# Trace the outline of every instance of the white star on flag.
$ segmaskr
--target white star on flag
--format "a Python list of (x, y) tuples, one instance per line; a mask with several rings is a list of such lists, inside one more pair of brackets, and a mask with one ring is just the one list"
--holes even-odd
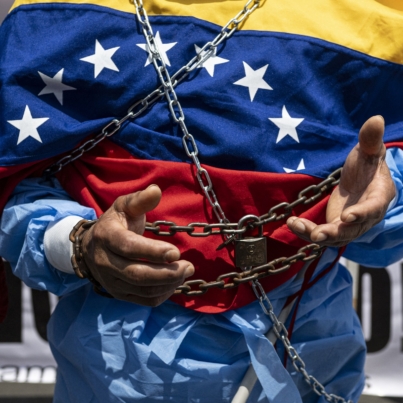
[(37, 128), (47, 121), (50, 118), (32, 118), (32, 116), (29, 108), (27, 104), (23, 116), (21, 120), (10, 120), (7, 122), (15, 127), (20, 130), (17, 145), (27, 138), (31, 137), (38, 141), (42, 143), (42, 141), (37, 130)]
[(79, 59), (92, 64), (94, 64), (94, 79), (101, 73), (104, 68), (119, 72), (119, 70), (115, 64), (112, 60), (112, 57), (114, 54), (120, 47), (117, 47), (108, 49), (104, 49), (98, 40), (96, 40), (95, 45), (95, 52), (94, 54), (84, 58)]
[(245, 71), (245, 77), (241, 79), (233, 84), (248, 87), (251, 100), (252, 102), (258, 90), (259, 89), (274, 90), (264, 81), (263, 77), (267, 69), (268, 64), (262, 67), (255, 71), (245, 62), (243, 62), (244, 67)]
[(64, 71), (64, 69), (62, 69), (52, 77), (46, 75), (38, 71), (40, 76), (46, 85), (38, 95), (39, 96), (47, 94), (54, 94), (59, 103), (63, 106), (63, 91), (75, 90), (77, 89), (62, 83), (62, 79)]
[[(171, 43), (163, 44), (160, 37), (159, 31), (158, 30), (155, 36), (155, 42), (158, 49), (161, 54), (162, 58), (166, 65), (170, 66), (170, 62), (167, 55), (167, 52), (177, 44), (177, 42), (173, 43)], [(150, 64), (152, 63), (152, 57), (149, 51), (147, 44), (137, 44), (138, 48), (139, 47), (150, 54), (149, 55), (144, 66), (145, 67)]]
[(276, 144), (288, 135), (292, 137), (295, 141), (299, 143), (299, 140), (296, 128), (304, 119), (298, 118), (292, 118), (289, 114), (284, 104), (282, 111), (282, 118), (269, 118), (270, 122), (271, 121), (280, 129), (277, 137)]
[(302, 170), (306, 169), (305, 168), (304, 160), (302, 158), (296, 170), (295, 169), (291, 169), (283, 167), (283, 168), (286, 173), (290, 173)]
[[(213, 55), (200, 65), (199, 64), (198, 68), (205, 68), (210, 76), (213, 77), (214, 73), (215, 65), (221, 64), (229, 62), (229, 60)], [(195, 47), (196, 52), (198, 55), (201, 49), (201, 48), (196, 45), (194, 45)], [(202, 55), (203, 56), (208, 52), (204, 51), (203, 50)]]

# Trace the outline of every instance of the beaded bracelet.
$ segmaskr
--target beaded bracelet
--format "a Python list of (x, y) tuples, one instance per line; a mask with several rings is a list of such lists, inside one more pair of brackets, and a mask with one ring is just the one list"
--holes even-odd
[(82, 251), (82, 241), (84, 237), (86, 231), (90, 229), (98, 220), (88, 220), (82, 219), (75, 225), (69, 235), (69, 239), (74, 245), (73, 249), (73, 253), (71, 257), (71, 261), (75, 274), (81, 279), (88, 279), (93, 285), (95, 292), (102, 296), (109, 298), (115, 298), (105, 290), (102, 286), (93, 276), (85, 262)]

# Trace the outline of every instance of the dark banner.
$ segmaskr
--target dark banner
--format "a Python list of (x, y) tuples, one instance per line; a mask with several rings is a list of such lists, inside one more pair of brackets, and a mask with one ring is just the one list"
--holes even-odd
[(0, 326), (0, 382), (54, 383), (56, 374), (56, 365), (50, 351), (46, 335), (46, 327), (52, 311), (57, 303), (57, 297), (46, 292), (30, 289), (11, 273), (10, 267), (6, 263), (6, 270), (9, 293), (9, 307), (6, 319)]
[[(376, 269), (356, 265), (350, 261), (346, 263), (353, 274), (355, 282), (355, 304), (361, 320), (368, 350), (366, 369), (367, 379), (365, 393), (370, 395), (391, 396), (403, 396), (403, 384), (400, 379), (403, 369), (403, 330), (402, 315), (403, 263), (398, 263), (386, 268)], [(56, 366), (47, 342), (46, 326), (52, 311), (57, 303), (57, 297), (46, 292), (31, 290), (12, 274), (10, 268), (6, 265), (10, 299), (9, 311), (5, 322), (0, 325), (0, 382), (54, 383), (56, 373)]]

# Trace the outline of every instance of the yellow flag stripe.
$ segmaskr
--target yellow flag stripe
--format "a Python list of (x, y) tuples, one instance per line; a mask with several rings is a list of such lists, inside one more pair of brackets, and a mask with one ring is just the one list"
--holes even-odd
[[(288, 0), (262, 0), (262, 4), (246, 21), (242, 29), (257, 31), (271, 31), (303, 35), (327, 41), (379, 58), (396, 63), (403, 64), (403, 0), (397, 0)], [(222, 26), (242, 8), (247, 0), (198, 0), (191, 3), (187, 0), (154, 0), (146, 3), (147, 10), (150, 15), (158, 15), (191, 16)], [(73, 4), (90, 4), (102, 6), (125, 12), (134, 13), (134, 6), (129, 0), (17, 0), (12, 8), (28, 4), (64, 3)]]

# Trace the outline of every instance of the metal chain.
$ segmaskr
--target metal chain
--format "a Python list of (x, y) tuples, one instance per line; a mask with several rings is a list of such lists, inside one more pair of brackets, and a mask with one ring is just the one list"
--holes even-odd
[[(206, 168), (202, 167), (198, 155), (198, 150), (197, 145), (193, 136), (189, 131), (185, 122), (185, 116), (181, 105), (174, 88), (173, 81), (167, 69), (166, 64), (159, 49), (142, 0), (132, 0), (136, 10), (136, 17), (141, 27), (148, 51), (160, 81), (174, 122), (178, 124), (183, 134), (182, 140), (183, 146), (187, 156), (191, 159), (196, 168), (196, 177), (204, 194), (220, 224), (229, 222), (221, 206), (213, 189), (213, 185), (208, 172)], [(239, 26), (260, 4), (260, 0), (248, 0), (243, 9), (222, 28), (220, 32), (213, 41), (205, 44), (194, 59), (195, 63), (188, 69), (193, 69), (199, 66), (216, 53), (217, 46), (232, 36)]]
[[(104, 139), (113, 135), (118, 131), (126, 121), (135, 119), (146, 111), (150, 107), (163, 97), (165, 93), (163, 83), (159, 87), (142, 99), (135, 102), (128, 110), (126, 115), (120, 119), (114, 119), (110, 122), (93, 138), (85, 142), (67, 155), (58, 160), (44, 171), (44, 176), (49, 177), (61, 171), (68, 164), (78, 159), (85, 153), (93, 148)], [(261, 0), (248, 0), (243, 9), (223, 27), (218, 35), (211, 41), (207, 42), (191, 60), (172, 75), (170, 79), (173, 89), (188, 76), (192, 71), (196, 69), (212, 56), (216, 54), (217, 47), (234, 33), (249, 14), (253, 12), (260, 4)], [(203, 177), (204, 171), (198, 174)], [(212, 201), (214, 205), (215, 200), (213, 195)], [(219, 207), (213, 208), (215, 212)]]
[[(213, 41), (206, 43), (194, 57), (171, 77), (161, 56), (146, 12), (142, 0), (133, 0), (136, 10), (137, 19), (141, 26), (153, 63), (161, 82), (161, 86), (131, 106), (125, 116), (120, 120), (114, 119), (105, 126), (98, 135), (87, 141), (44, 171), (45, 176), (55, 175), (66, 165), (78, 159), (106, 138), (115, 134), (127, 120), (133, 120), (143, 113), (164, 95), (168, 102), (169, 109), (174, 120), (180, 127), (183, 133), (182, 142), (186, 153), (197, 169), (196, 177), (220, 224), (191, 223), (186, 226), (179, 226), (172, 222), (160, 220), (146, 226), (146, 230), (158, 235), (172, 236), (179, 232), (185, 232), (192, 237), (205, 237), (211, 235), (224, 235), (226, 240), (219, 249), (230, 243), (238, 235), (242, 234), (250, 227), (256, 228), (288, 217), (296, 206), (313, 202), (322, 197), (325, 192), (339, 183), (341, 168), (331, 174), (319, 184), (310, 186), (299, 193), (298, 199), (291, 203), (283, 202), (273, 207), (256, 221), (240, 227), (238, 223), (230, 223), (216, 197), (208, 171), (202, 167), (198, 155), (198, 149), (194, 138), (189, 132), (186, 125), (183, 110), (174, 89), (182, 81), (194, 70), (216, 53), (217, 46), (233, 35), (240, 25), (260, 4), (260, 0), (248, 0), (243, 9), (222, 28), (220, 33)], [(284, 324), (279, 321), (275, 314), (271, 303), (258, 279), (289, 270), (294, 263), (315, 260), (321, 255), (324, 248), (312, 243), (298, 250), (297, 254), (287, 258), (283, 257), (257, 267), (246, 269), (242, 272), (232, 272), (218, 276), (215, 281), (191, 280), (184, 283), (176, 289), (175, 294), (202, 295), (212, 288), (228, 289), (237, 287), (241, 284), (250, 282), (263, 311), (272, 321), (275, 335), (282, 343), (295, 368), (318, 396), (323, 396), (329, 403), (353, 403), (333, 394), (328, 394), (322, 384), (305, 370), (305, 363), (291, 344)], [(169, 231), (161, 231), (161, 226), (169, 227)], [(196, 230), (196, 228), (203, 228), (202, 232)]]
[[(302, 190), (295, 201), (290, 203), (282, 202), (272, 207), (268, 212), (252, 222), (245, 220), (243, 216), (238, 223), (218, 223), (214, 224), (200, 223), (190, 223), (185, 226), (180, 226), (170, 221), (156, 221), (152, 223), (147, 222), (145, 230), (161, 236), (173, 236), (177, 233), (185, 233), (192, 237), (206, 237), (214, 235), (222, 235), (230, 237), (216, 249), (221, 249), (228, 241), (252, 228), (262, 227), (268, 223), (282, 220), (291, 215), (292, 209), (299, 205), (306, 205), (317, 200), (333, 187), (339, 184), (342, 168), (332, 173), (323, 181), (316, 185), (312, 185)], [(207, 282), (201, 279), (190, 280), (185, 282), (175, 290), (175, 294), (183, 294), (192, 296), (205, 294), (211, 288), (217, 288), (224, 289), (237, 287), (241, 284), (249, 281), (253, 281), (288, 270), (296, 262), (313, 260), (319, 257), (324, 249), (316, 244), (310, 244), (298, 250), (297, 254), (287, 258), (281, 257), (267, 263), (242, 272), (232, 272), (218, 276), (215, 281)], [(200, 227), (203, 231), (195, 231)], [(166, 227), (165, 231), (160, 227)], [(244, 225), (240, 226), (241, 221)]]
[(127, 114), (122, 119), (114, 119), (107, 124), (95, 137), (85, 142), (80, 146), (73, 150), (70, 154), (65, 156), (58, 160), (43, 172), (45, 177), (49, 177), (58, 173), (68, 164), (78, 159), (85, 153), (89, 151), (106, 138), (112, 136), (121, 129), (122, 126), (126, 121), (135, 119), (147, 110), (152, 105), (160, 99), (164, 95), (163, 90), (161, 93), (159, 87), (142, 99), (133, 104), (128, 110)]
[(295, 370), (302, 375), (305, 381), (318, 396), (323, 396), (327, 402), (334, 403), (355, 403), (351, 400), (347, 401), (343, 398), (334, 394), (327, 393), (325, 387), (313, 376), (308, 374), (305, 368), (306, 366), (304, 362), (296, 350), (292, 345), (288, 337), (288, 332), (283, 323), (279, 321), (275, 313), (272, 305), (260, 282), (256, 280), (252, 282), (252, 287), (263, 311), (270, 319), (273, 324), (273, 330), (278, 340), (280, 340), (284, 347), (288, 356), (290, 359)]
[[(332, 394), (328, 394), (322, 384), (305, 370), (305, 364), (291, 344), (285, 327), (278, 319), (274, 313), (272, 305), (258, 279), (287, 270), (298, 261), (307, 261), (315, 259), (322, 253), (323, 248), (318, 245), (312, 244), (300, 249), (297, 254), (288, 258), (281, 258), (260, 266), (252, 268), (244, 268), (243, 273), (233, 272), (217, 277), (216, 281), (208, 283), (203, 280), (189, 280), (175, 291), (191, 295), (203, 294), (213, 287), (225, 288), (232, 288), (249, 281), (265, 314), (269, 316), (276, 336), (283, 344), (295, 368), (303, 377), (317, 395), (322, 396), (330, 403), (354, 403)], [(203, 237), (217, 233), (222, 233), (226, 235), (227, 239), (224, 244), (231, 242), (238, 230), (246, 231), (246, 225), (242, 227), (242, 223), (247, 222), (244, 217), (238, 222), (237, 229), (231, 228), (232, 236), (228, 236), (228, 229), (225, 224), (229, 223), (216, 197), (208, 171), (202, 167), (198, 157), (198, 150), (194, 138), (189, 132), (185, 123), (185, 117), (180, 103), (173, 87), (171, 78), (154, 37), (142, 0), (133, 0), (136, 8), (136, 16), (142, 28), (153, 63), (163, 87), (170, 111), (174, 120), (180, 127), (183, 134), (182, 141), (187, 156), (191, 158), (197, 169), (196, 177), (220, 224), (211, 226), (198, 223), (193, 223), (185, 227), (178, 227), (173, 222), (168, 222), (170, 228), (169, 235), (173, 232), (183, 231), (193, 236), (200, 236), (200, 232), (195, 235), (195, 227), (203, 226)], [(300, 204), (307, 204), (316, 200), (322, 196), (324, 190), (337, 181), (334, 177), (330, 177), (318, 185), (313, 185), (302, 191), (296, 201), (292, 203), (281, 203), (273, 208), (266, 214), (254, 221), (253, 227), (261, 227), (269, 222), (280, 220), (289, 215), (294, 207)], [(250, 9), (245, 6), (244, 10), (240, 13), (222, 29), (218, 43), (223, 41), (233, 34), (238, 27), (238, 17), (242, 20), (259, 5), (259, 0), (254, 0), (254, 6)], [(312, 190), (316, 193), (310, 197), (305, 196)], [(198, 290), (191, 290), (192, 285), (197, 285)], [(253, 0), (249, 0), (247, 4), (251, 4)], [(283, 208), (282, 214), (277, 212)], [(199, 55), (203, 55), (203, 48)], [(308, 249), (311, 253), (307, 256)], [(280, 263), (280, 267), (275, 266)]]
[[(218, 235), (231, 236), (222, 244), (217, 248), (220, 249), (233, 240), (236, 235), (242, 235), (249, 229), (260, 228), (269, 223), (279, 221), (284, 219), (291, 215), (293, 209), (300, 205), (307, 205), (320, 199), (327, 192), (334, 187), (339, 184), (342, 168), (340, 168), (333, 172), (324, 180), (316, 185), (311, 185), (299, 192), (297, 199), (291, 203), (285, 202), (280, 203), (274, 206), (266, 213), (253, 222), (247, 222), (239, 227), (239, 222), (244, 222), (244, 216), (240, 219), (238, 223), (232, 223), (228, 222), (211, 224), (198, 222), (185, 225), (178, 225), (171, 221), (158, 220), (151, 223), (147, 221), (145, 230), (160, 236), (172, 236), (178, 233), (183, 232), (192, 237), (207, 237), (213, 235)], [(203, 230), (197, 232), (197, 227)]]
[(242, 272), (232, 272), (220, 275), (215, 281), (207, 282), (201, 279), (190, 280), (185, 282), (177, 288), (174, 294), (183, 294), (189, 296), (195, 296), (205, 294), (209, 289), (214, 288), (224, 289), (235, 288), (244, 283), (254, 281), (272, 275), (281, 273), (290, 269), (292, 265), (298, 262), (305, 262), (317, 259), (322, 253), (324, 248), (316, 244), (310, 244), (299, 249), (296, 254), (288, 258), (284, 257), (278, 258), (263, 265), (251, 268)]

